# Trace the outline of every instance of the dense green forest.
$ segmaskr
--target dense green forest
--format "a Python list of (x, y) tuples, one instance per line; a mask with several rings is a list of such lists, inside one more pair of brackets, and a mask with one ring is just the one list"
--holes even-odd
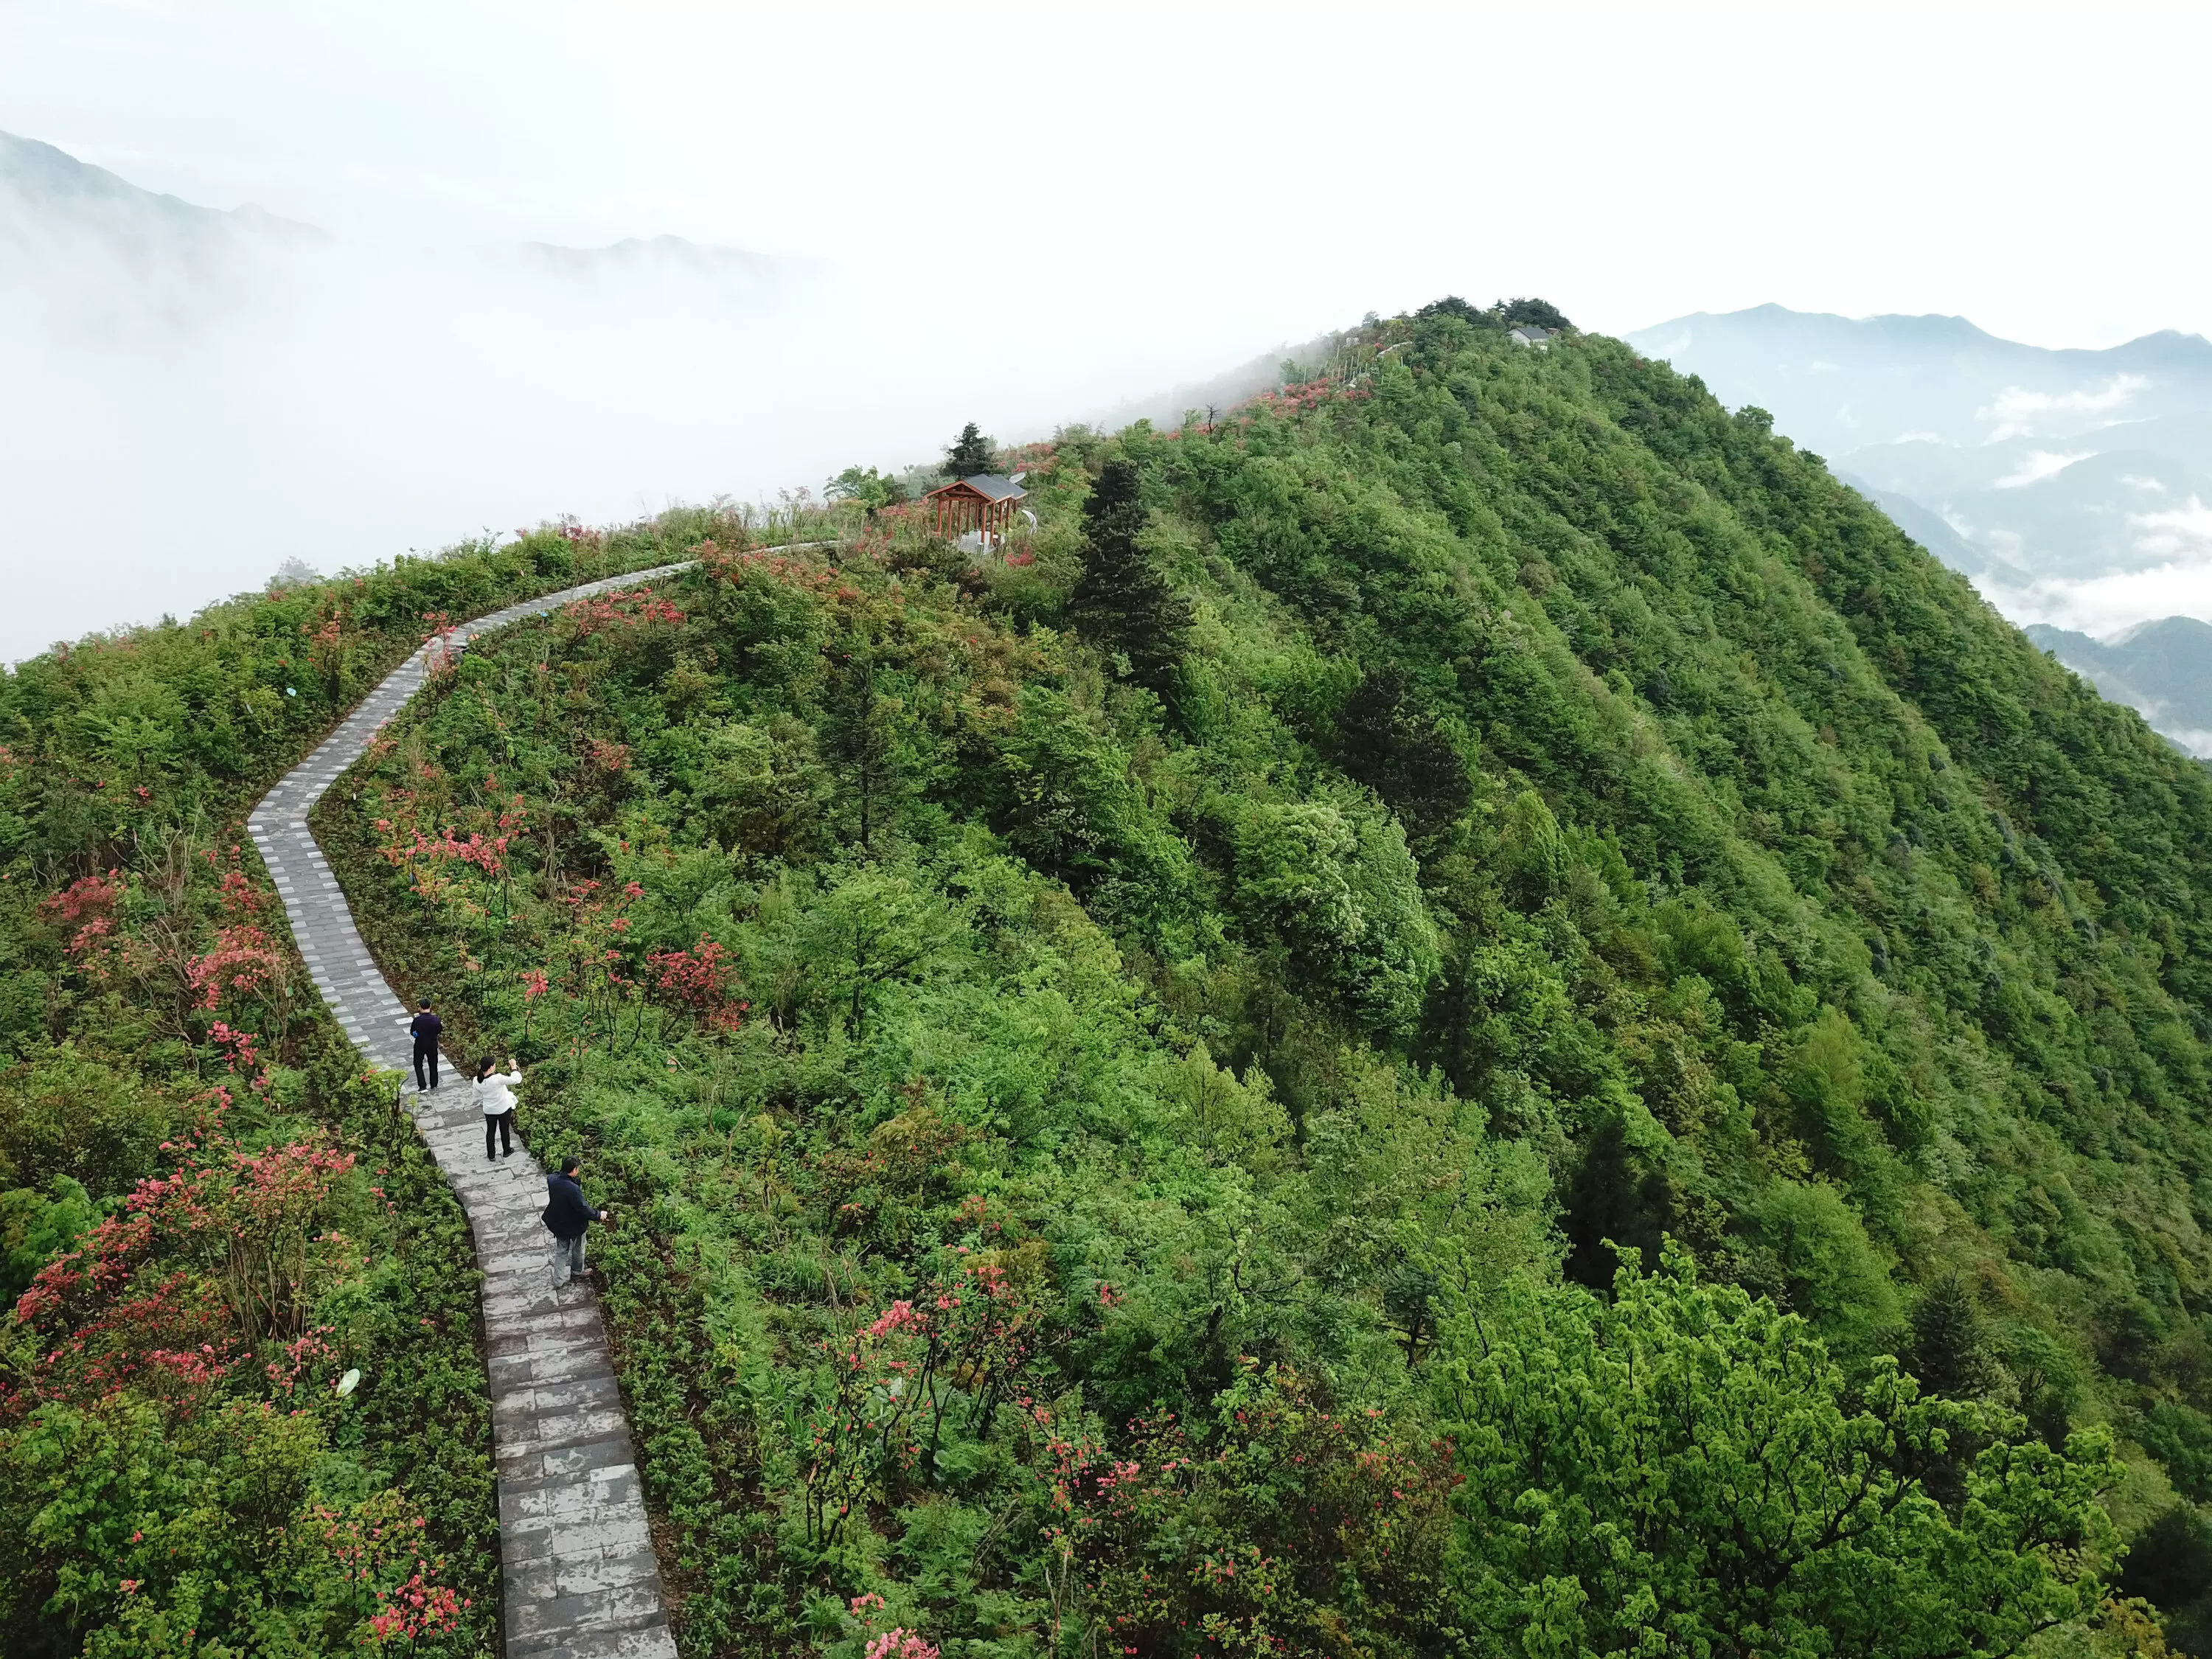
[[(994, 1655), (2150, 1655), (2212, 1648), (2212, 1382), (2206, 1117), (2212, 1103), (2212, 776), (2056, 665), (1766, 420), (1595, 336), (1516, 346), (1503, 324), (1558, 314), (1449, 302), (1355, 331), (1314, 375), (1216, 420), (1060, 436), (1006, 454), (1040, 522), (988, 551), (950, 548), (868, 468), (806, 547), (768, 548), (739, 516), (704, 514), (613, 541), (574, 532), (215, 613), (228, 655), (180, 629), (27, 665), (4, 692), (9, 1260), (44, 1276), (6, 1328), (4, 1593), (58, 1653), (137, 1614), (119, 1528), (170, 1488), (64, 1480), (58, 1443), (159, 1445), (212, 1483), (236, 1451), (194, 1438), (270, 1396), (241, 1366), (190, 1397), (181, 1437), (116, 1426), (173, 1409), (167, 1380), (103, 1394), (40, 1358), (52, 1296), (117, 1297), (79, 1235), (146, 1212), (134, 1193), (222, 1161), (96, 1130), (106, 1094), (57, 1068), (105, 1066), (138, 1113), (201, 1111), (249, 1021), (271, 1082), (229, 1087), (232, 1140), (359, 1151), (327, 1183), (367, 1263), (329, 1281), (319, 1381), (344, 1360), (398, 1405), (371, 1423), (319, 1395), (279, 1503), (236, 1497), (229, 1537), (282, 1510), (291, 1543), (255, 1546), (257, 1607), (336, 1605), (298, 1571), (316, 1508), (388, 1488), (429, 1515), (449, 1583), (483, 1583), (481, 1438), (448, 1446), (402, 1366), (348, 1355), (407, 1336), (376, 1298), (437, 1294), (454, 1216), (307, 1006), (258, 989), (202, 1009), (150, 966), (179, 927), (153, 820), (188, 843), (192, 951), (216, 953), (258, 875), (222, 827), (432, 611), (697, 550), (696, 568), (481, 641), (327, 799), (316, 826), (394, 983), (443, 1000), (460, 1044), (523, 1057), (522, 1129), (541, 1157), (574, 1152), (620, 1221), (592, 1247), (684, 1652)], [(382, 597), (331, 685), (300, 684), (325, 605)], [(113, 1169), (28, 1155), (66, 1101)], [(394, 1212), (362, 1201), (369, 1147), (414, 1182)]]
[(2200, 1640), (2211, 1445), (2203, 1225), (2212, 779), (2059, 669), (1763, 419), (1598, 337), (1516, 347), (1492, 313), (1449, 306), (1363, 331), (1316, 378), (1209, 424), (1060, 436), (1010, 454), (1041, 524), (986, 553), (958, 553), (859, 490), (834, 546), (766, 552), (727, 526), (693, 573), (490, 641), (327, 803), (321, 830), (395, 970), (447, 998), (481, 1047), (524, 1054), (526, 1127), (550, 1152), (577, 1151), (628, 1220), (604, 1244), (611, 1316), (690, 1653), (919, 1640), (949, 1651), (1987, 1653)]
[(370, 1075), (317, 999), (243, 824), (251, 804), (383, 674), (453, 617), (677, 556), (702, 533), (696, 514), (607, 539), (558, 532), (223, 603), (191, 620), (58, 648), (0, 678), (0, 1644), (10, 1656), (312, 1656), (374, 1648), (428, 1655), (493, 1652), (497, 1620), (497, 1511), (468, 1224), (384, 1079)]

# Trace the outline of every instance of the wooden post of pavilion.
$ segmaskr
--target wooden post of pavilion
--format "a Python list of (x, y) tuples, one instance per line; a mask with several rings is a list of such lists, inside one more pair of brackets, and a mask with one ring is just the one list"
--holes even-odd
[(928, 493), (926, 498), (934, 504), (934, 532), (941, 537), (977, 532), (984, 538), (987, 545), (1010, 526), (1017, 504), (1025, 497), (1026, 490), (1013, 480), (996, 475), (981, 474), (957, 480)]

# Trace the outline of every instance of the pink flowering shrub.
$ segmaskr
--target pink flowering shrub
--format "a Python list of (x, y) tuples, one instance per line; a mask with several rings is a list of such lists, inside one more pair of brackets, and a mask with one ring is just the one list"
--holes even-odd
[(247, 1001), (259, 997), (279, 981), (285, 968), (277, 945), (264, 929), (256, 924), (240, 923), (219, 930), (213, 948), (189, 961), (187, 980), (197, 996), (197, 1007), (211, 1012), (229, 1001)]
[(315, 1301), (349, 1271), (351, 1247), (332, 1224), (341, 1184), (354, 1167), (354, 1157), (313, 1138), (255, 1151), (233, 1145), (222, 1127), (228, 1091), (215, 1091), (198, 1133), (172, 1146), (182, 1161), (170, 1174), (141, 1180), (125, 1200), (125, 1215), (106, 1219), (41, 1270), (15, 1304), (15, 1319), (37, 1341), (36, 1359), (21, 1376), (0, 1378), (0, 1423), (51, 1401), (97, 1404), (138, 1384), (187, 1413), (258, 1346), (270, 1345), (266, 1380), (288, 1393), (315, 1364), (330, 1357), (329, 1330), (311, 1321)]
[(653, 625), (682, 623), (685, 613), (647, 586), (630, 592), (617, 592), (588, 597), (569, 603), (561, 612), (563, 626), (574, 640), (583, 641), (597, 634)]
[(378, 1650), (404, 1643), (410, 1652), (417, 1643), (453, 1632), (473, 1601), (441, 1581), (447, 1562), (427, 1551), (427, 1517), (410, 1513), (398, 1492), (386, 1492), (352, 1511), (318, 1506), (310, 1515), (315, 1532), (359, 1621), (356, 1639)]
[(823, 1342), (827, 1375), (826, 1394), (810, 1418), (804, 1486), (809, 1537), (823, 1544), (834, 1543), (872, 1491), (894, 1494), (910, 1483), (927, 1486), (948, 1431), (958, 1427), (970, 1433), (987, 1422), (1000, 1401), (1022, 1398), (1037, 1360), (1043, 1312), (1000, 1262), (981, 1254), (957, 1251), (955, 1267), (915, 1298), (899, 1298), (842, 1343)]
[(878, 1631), (875, 1627), (877, 1620), (889, 1610), (883, 1596), (872, 1592), (853, 1596), (848, 1604), (848, 1615), (861, 1626), (860, 1633), (866, 1639), (862, 1659), (939, 1659), (939, 1649), (924, 1639), (920, 1632), (895, 1626)]

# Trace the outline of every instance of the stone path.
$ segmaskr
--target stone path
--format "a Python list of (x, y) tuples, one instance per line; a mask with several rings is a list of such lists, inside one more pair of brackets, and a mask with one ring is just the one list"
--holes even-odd
[[(596, 1303), (586, 1287), (552, 1291), (549, 1236), (538, 1218), (546, 1199), (544, 1172), (524, 1146), (495, 1165), (483, 1158), (482, 1125), (463, 1068), (447, 1060), (443, 1088), (422, 1101), (415, 1122), (465, 1206), (483, 1273), (483, 1307), (498, 1482), (507, 1659), (676, 1659), (627, 1425)], [(384, 680), (325, 743), (276, 786), (249, 817), (249, 831), (281, 895), (296, 942), (319, 991), (356, 1047), (380, 1067), (410, 1067), (409, 1009), (379, 973), (332, 873), (307, 828), (307, 811), (424, 683), (427, 646)], [(511, 607), (459, 628), (455, 644), (598, 592), (633, 585), (684, 568), (673, 565), (586, 585)]]

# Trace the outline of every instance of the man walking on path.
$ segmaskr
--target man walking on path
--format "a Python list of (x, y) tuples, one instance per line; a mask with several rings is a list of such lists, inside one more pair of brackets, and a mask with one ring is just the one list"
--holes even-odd
[(413, 1040), (413, 1063), (419, 1094), (439, 1087), (439, 1043), (443, 1022), (433, 1011), (431, 1000), (425, 999), (410, 1025), (410, 1031)]
[[(495, 1073), (494, 1058), (485, 1054), (477, 1064), (474, 1091), (483, 1118), (487, 1160), (513, 1154), (516, 1102), (513, 1090), (523, 1079), (517, 1062), (511, 1056), (507, 1073)], [(501, 1150), (495, 1151), (495, 1138), (501, 1144)]]
[(569, 1280), (579, 1278), (585, 1273), (585, 1237), (588, 1225), (594, 1221), (606, 1223), (610, 1212), (594, 1209), (586, 1200), (580, 1188), (579, 1160), (572, 1157), (562, 1159), (559, 1173), (548, 1176), (549, 1201), (541, 1217), (554, 1236), (552, 1262), (552, 1285), (556, 1292)]

